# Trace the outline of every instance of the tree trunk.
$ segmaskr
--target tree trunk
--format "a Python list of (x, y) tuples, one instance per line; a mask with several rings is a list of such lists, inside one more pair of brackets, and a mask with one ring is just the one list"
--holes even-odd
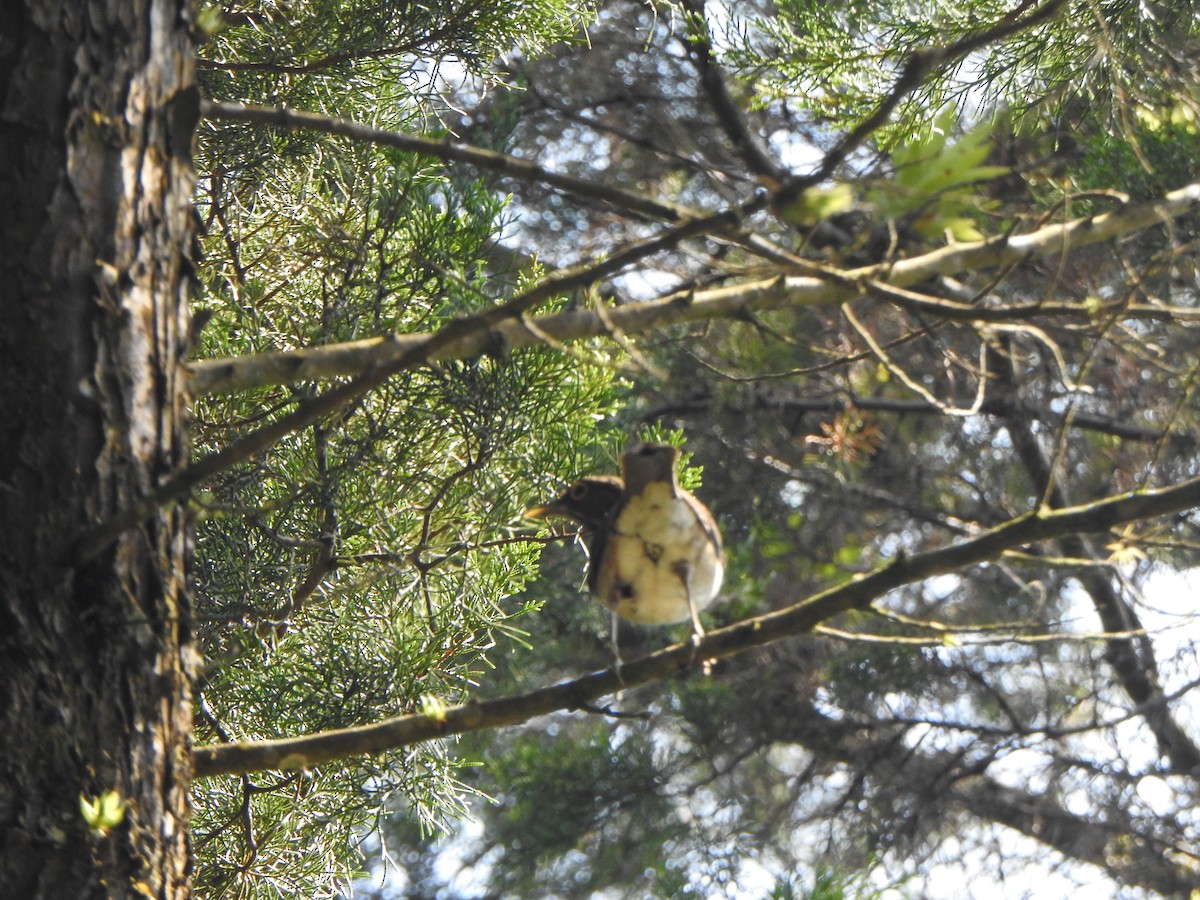
[[(190, 695), (185, 669), (190, 610), (186, 573), (187, 539), (182, 508), (163, 508), (86, 561), (71, 549), (84, 532), (129, 506), (185, 461), (186, 386), (180, 364), (185, 350), (190, 237), (191, 141), (197, 104), (184, 0), (10, 0), (0, 6), (0, 460), (0, 898), (187, 897)], [(109, 793), (125, 815), (88, 823), (80, 803)]]

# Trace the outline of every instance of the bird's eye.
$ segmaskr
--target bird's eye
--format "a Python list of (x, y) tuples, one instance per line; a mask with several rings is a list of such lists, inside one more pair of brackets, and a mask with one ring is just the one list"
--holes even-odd
[(587, 485), (582, 482), (578, 482), (569, 487), (569, 495), (572, 499), (577, 500), (581, 499), (587, 494), (588, 490)]

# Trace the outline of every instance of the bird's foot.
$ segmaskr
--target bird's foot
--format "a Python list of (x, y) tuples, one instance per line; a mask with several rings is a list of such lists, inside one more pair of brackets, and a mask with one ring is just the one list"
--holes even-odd
[(613, 656), (613, 660), (612, 669), (623, 690), (625, 683), (621, 673), (622, 672), (623, 662), (620, 652), (619, 645), (619, 620), (615, 612), (611, 612), (611, 645)]
[(690, 658), (689, 665), (694, 666), (699, 658), (701, 671), (706, 676), (710, 676), (716, 659), (712, 658), (700, 659), (700, 652), (702, 641), (705, 633), (698, 620), (693, 620), (693, 630), (689, 640), (692, 650)]

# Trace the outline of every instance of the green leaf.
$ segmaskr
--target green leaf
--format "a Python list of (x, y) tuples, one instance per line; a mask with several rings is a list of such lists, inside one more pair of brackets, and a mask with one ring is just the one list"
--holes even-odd
[(911, 227), (919, 234), (928, 238), (938, 238), (948, 234), (958, 241), (981, 240), (983, 235), (970, 215), (991, 204), (973, 188), (978, 185), (1009, 173), (1008, 167), (983, 164), (991, 152), (992, 123), (983, 122), (954, 142), (947, 140), (957, 118), (953, 107), (948, 107), (933, 122), (927, 135), (906, 142), (893, 150), (892, 159), (896, 169), (894, 179), (869, 191), (867, 200), (883, 218), (894, 220), (912, 216)]
[(196, 17), (196, 26), (199, 31), (208, 36), (213, 36), (225, 30), (227, 23), (223, 13), (219, 5), (208, 5), (200, 9)]
[(80, 794), (80, 807), (81, 813), (90, 830), (103, 837), (123, 821), (127, 805), (116, 790), (110, 790), (90, 800), (84, 795)]
[(826, 188), (808, 188), (796, 199), (780, 211), (780, 217), (788, 223), (802, 227), (810, 227), (838, 213), (851, 208), (855, 201), (854, 193), (850, 185), (841, 184)]
[(448, 705), (442, 697), (431, 694), (422, 694), (419, 699), (422, 715), (431, 720), (440, 724), (445, 722), (447, 717)]

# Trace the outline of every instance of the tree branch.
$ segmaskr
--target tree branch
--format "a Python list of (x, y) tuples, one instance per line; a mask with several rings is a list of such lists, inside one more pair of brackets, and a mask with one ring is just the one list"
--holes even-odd
[(456, 706), (436, 715), (418, 714), (398, 717), (375, 724), (277, 740), (200, 747), (195, 749), (194, 768), (198, 777), (272, 769), (300, 769), (355, 755), (379, 753), (431, 739), (518, 723), (553, 712), (581, 708), (610, 693), (665, 679), (701, 660), (725, 658), (788, 636), (807, 632), (836, 614), (867, 607), (880, 596), (901, 586), (999, 557), (1002, 552), (1031, 543), (1083, 532), (1102, 532), (1129, 521), (1177, 513), (1200, 505), (1200, 477), (1165, 488), (1135, 492), (1061, 510), (1042, 509), (1010, 520), (971, 539), (912, 557), (901, 557), (868, 575), (802, 600), (786, 608), (708, 633), (697, 645), (679, 644), (621, 666), (620, 673), (608, 670), (518, 696)]
[[(1061, 805), (1052, 792), (1035, 793), (1005, 785), (985, 772), (991, 757), (980, 760), (977, 754), (918, 750), (903, 743), (896, 729), (880, 730), (851, 721), (830, 719), (808, 704), (778, 717), (779, 727), (769, 739), (801, 744), (822, 759), (870, 771), (872, 781), (890, 794), (910, 799), (909, 808), (919, 811), (918, 828), (935, 828), (958, 808), (981, 821), (1001, 824), (1056, 850), (1066, 858), (1099, 867), (1126, 884), (1141, 886), (1168, 896), (1184, 896), (1196, 879), (1189, 866), (1176, 861), (1187, 857), (1183, 848), (1169, 848), (1152, 834), (1133, 827), (1131, 822), (1080, 815)], [(1175, 861), (1164, 850), (1175, 850)]]
[[(516, 319), (488, 329), (464, 332), (420, 357), (419, 362), (476, 356), (498, 346), (509, 350), (542, 344), (546, 336), (559, 343), (605, 335), (613, 326), (628, 334), (697, 320), (742, 317), (746, 312), (784, 307), (839, 304), (877, 288), (884, 281), (895, 289), (918, 284), (936, 276), (990, 267), (1013, 265), (1031, 258), (1057, 256), (1068, 249), (1113, 239), (1182, 215), (1200, 206), (1200, 182), (1169, 193), (1160, 199), (995, 240), (950, 245), (907, 260), (822, 275), (783, 276), (708, 290), (678, 292), (656, 300), (622, 305), (608, 310), (604, 316), (588, 311), (570, 311), (538, 318), (531, 329)], [(193, 392), (198, 396), (361, 373), (373, 367), (389, 367), (429, 340), (429, 334), (391, 335), (330, 346), (236, 358), (197, 361), (191, 364)], [(685, 224), (694, 233), (718, 230), (721, 226), (701, 217)], [(1088, 318), (1112, 311), (1080, 303), (1073, 311)], [(1161, 308), (1130, 306), (1123, 315), (1162, 315)], [(550, 280), (546, 293), (576, 282)], [(1029, 312), (1046, 312), (1044, 305), (1029, 308)], [(1073, 309), (1069, 304), (1059, 304), (1059, 313)], [(608, 263), (627, 257), (615, 253)], [(977, 317), (987, 317), (988, 312), (976, 310)], [(948, 312), (961, 305), (949, 302)]]
[(713, 48), (709, 37), (704, 8), (706, 0), (684, 0), (684, 7), (694, 16), (698, 35), (684, 41), (700, 80), (700, 84), (718, 122), (739, 157), (751, 172), (772, 189), (779, 186), (786, 180), (787, 172), (770, 154), (747, 122), (743, 111), (730, 92), (722, 70), (713, 57)]
[(576, 176), (552, 171), (532, 162), (490, 150), (448, 140), (440, 140), (376, 128), (347, 120), (322, 116), (297, 110), (202, 101), (201, 116), (216, 121), (234, 121), (273, 126), (290, 130), (307, 130), (347, 137), (359, 141), (387, 146), (449, 162), (458, 162), (501, 175), (552, 187), (565, 193), (654, 220), (674, 222), (700, 217), (702, 213), (677, 204), (654, 200), (638, 193)]
[(1166, 896), (1186, 896), (1195, 883), (1195, 872), (1173, 861), (1170, 857), (1183, 858), (1183, 853), (1168, 854), (1161, 841), (1131, 829), (1129, 822), (1099, 821), (1072, 813), (1057, 802), (1051, 792), (1033, 793), (1001, 784), (989, 777), (978, 776), (957, 780), (950, 789), (951, 797), (974, 817), (1006, 826), (1055, 849), (1065, 857), (1094, 865), (1108, 872), (1123, 884), (1142, 886)]
[[(213, 475), (267, 450), (284, 436), (346, 409), (352, 402), (380, 386), (397, 373), (428, 362), (453, 356), (446, 348), (472, 342), (472, 334), (481, 337), (480, 350), (497, 346), (496, 326), (509, 318), (522, 319), (527, 311), (549, 297), (624, 267), (634, 260), (660, 251), (694, 235), (740, 219), (744, 210), (735, 208), (687, 221), (655, 237), (622, 250), (601, 262), (586, 265), (588, 280), (584, 282), (577, 270), (568, 270), (555, 279), (543, 281), (509, 301), (453, 321), (437, 331), (405, 341), (392, 354), (375, 356), (358, 369), (356, 379), (312, 398), (303, 400), (292, 413), (238, 438), (220, 450), (198, 460), (170, 476), (138, 503), (89, 530), (73, 544), (68, 558), (75, 563), (91, 560), (121, 534), (165, 503), (183, 496)], [(288, 383), (308, 380), (294, 368)]]
[[(1114, 585), (1111, 571), (1098, 566), (1082, 569), (1074, 574), (1087, 592), (1106, 632), (1114, 635), (1107, 639), (1107, 658), (1122, 688), (1132, 701), (1144, 710), (1143, 717), (1157, 741), (1160, 752), (1178, 773), (1200, 772), (1200, 748), (1172, 716), (1160, 682), (1158, 666), (1152, 644), (1136, 612)], [(1037, 489), (1042, 492), (1046, 503), (1055, 508), (1065, 507), (1069, 501), (1066, 490), (1055, 476), (1053, 463), (1043, 451), (1028, 419), (1011, 408), (1003, 418), (1017, 456)], [(1099, 560), (1091, 540), (1079, 534), (1064, 534), (1056, 541), (1062, 554), (1077, 559)], [(1018, 392), (1010, 354), (1006, 359), (1000, 351), (991, 351), (995, 359), (994, 376), (1003, 398), (1016, 396)]]
[[(812, 414), (837, 415), (856, 410), (902, 415), (929, 415), (942, 413), (937, 405), (924, 400), (846, 394), (834, 397), (805, 397), (775, 396), (769, 393), (754, 391), (737, 399), (744, 409), (783, 410), (800, 415)], [(1030, 407), (1022, 407), (1020, 412), (1040, 422), (1108, 435), (1126, 440), (1155, 444), (1166, 439), (1181, 447), (1200, 445), (1200, 434), (1195, 432), (1148, 427), (1095, 414), (1077, 412), (1068, 417)], [(710, 412), (721, 402), (711, 397), (685, 400), (674, 400), (646, 409), (640, 416), (640, 421), (651, 422), (668, 416)], [(1012, 412), (1012, 406), (986, 396), (978, 412), (983, 415), (1004, 415)]]

